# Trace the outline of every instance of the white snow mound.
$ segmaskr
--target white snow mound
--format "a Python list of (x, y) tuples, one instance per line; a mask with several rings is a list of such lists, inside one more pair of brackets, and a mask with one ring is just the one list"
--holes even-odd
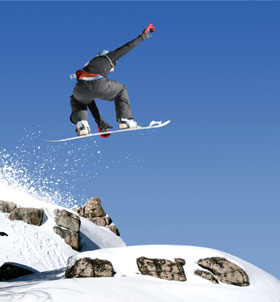
[[(199, 247), (162, 245), (138, 246), (126, 247), (122, 239), (104, 227), (100, 227), (81, 217), (81, 228), (83, 248), (81, 254), (75, 251), (65, 243), (63, 239), (53, 232), (54, 221), (53, 210), (60, 207), (35, 198), (21, 191), (0, 184), (0, 200), (11, 201), (22, 207), (31, 207), (43, 209), (45, 214), (43, 223), (40, 227), (26, 224), (20, 221), (11, 221), (7, 218), (8, 214), (0, 213), (0, 231), (5, 233), (9, 236), (0, 236), (0, 266), (6, 262), (13, 262), (25, 265), (38, 271), (37, 273), (7, 282), (0, 282), (0, 302), (7, 302), (59, 302), (63, 301), (74, 302), (81, 300), (85, 302), (99, 301), (106, 302), (116, 301), (121, 302), (242, 302), (280, 302), (280, 281), (252, 264), (226, 253), (212, 249)], [(221, 283), (215, 284), (193, 274), (199, 267), (197, 263), (200, 258), (223, 257), (236, 264), (246, 271), (249, 277), (250, 285), (246, 287), (240, 287)], [(173, 261), (177, 258), (183, 258), (186, 262), (184, 268), (187, 278), (185, 282), (161, 280), (157, 278), (140, 275), (135, 259), (142, 256), (152, 258), (161, 258)], [(65, 273), (66, 266), (71, 266), (79, 259), (84, 257), (104, 259), (111, 262), (116, 272), (115, 276), (111, 278), (87, 278), (65, 279)]]
[[(60, 270), (51, 272), (32, 275), (10, 282), (0, 282), (0, 301), (6, 302), (11, 301), (37, 302), (42, 301), (61, 301), (74, 302), (82, 298), (83, 302), (101, 301), (106, 302), (116, 301), (123, 302), (205, 302), (279, 302), (280, 292), (280, 281), (257, 267), (236, 257), (220, 251), (206, 248), (187, 246), (157, 245), (153, 246), (137, 246), (101, 249), (78, 254), (70, 258), (69, 263), (70, 267), (77, 260), (83, 257), (105, 259), (111, 261), (117, 274), (112, 278), (90, 278), (64, 279), (64, 270)], [(250, 279), (250, 287), (240, 287), (221, 283), (217, 285), (193, 274), (194, 270), (198, 269), (197, 261), (202, 258), (215, 256), (224, 257), (238, 265), (246, 271)], [(168, 281), (140, 275), (136, 263), (136, 258), (141, 256), (156, 258), (164, 258), (174, 261), (174, 258), (183, 258), (187, 262), (184, 267), (187, 278), (187, 282)]]

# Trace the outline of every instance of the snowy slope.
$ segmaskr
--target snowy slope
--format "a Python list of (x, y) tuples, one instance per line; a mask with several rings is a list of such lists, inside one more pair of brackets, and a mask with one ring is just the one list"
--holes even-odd
[[(216, 250), (204, 248), (187, 246), (163, 246), (139, 246), (103, 249), (84, 253), (75, 256), (69, 260), (71, 264), (77, 259), (83, 257), (106, 259), (111, 261), (117, 273), (114, 278), (96, 278), (64, 279), (64, 270), (60, 270), (26, 277), (12, 282), (0, 282), (0, 302), (17, 301), (31, 302), (48, 301), (58, 302), (62, 301), (73, 302), (82, 298), (83, 302), (101, 301), (106, 302), (116, 301), (121, 302), (174, 302), (279, 302), (280, 296), (280, 281), (255, 266), (228, 254)], [(242, 267), (248, 273), (251, 283), (250, 287), (240, 287), (224, 284), (216, 285), (193, 274), (194, 270), (198, 268), (196, 262), (201, 258), (211, 257), (212, 256), (221, 256), (226, 258)], [(186, 259), (185, 271), (187, 278), (186, 282), (167, 281), (151, 277), (139, 275), (135, 261), (138, 256), (156, 257), (174, 260), (177, 256)]]
[[(55, 225), (53, 211), (58, 208), (63, 209), (60, 206), (42, 201), (33, 197), (22, 191), (11, 188), (0, 183), (0, 200), (16, 202), (17, 206), (39, 208), (44, 210), (44, 223), (40, 227), (27, 224), (21, 221), (11, 221), (6, 218), (9, 214), (0, 213), (0, 231), (5, 232), (9, 236), (0, 237), (0, 266), (5, 262), (13, 262), (20, 263), (33, 268), (39, 271), (44, 271), (56, 269), (66, 266), (67, 261), (69, 257), (78, 253), (65, 243), (64, 240), (54, 233), (53, 226)], [(123, 240), (112, 232), (104, 227), (100, 227), (81, 217), (81, 238), (83, 245), (82, 251), (92, 250), (101, 248), (126, 246)]]
[[(122, 239), (107, 229), (96, 225), (81, 217), (81, 229), (83, 245), (83, 251), (79, 253), (75, 251), (64, 242), (52, 229), (54, 225), (53, 212), (54, 208), (62, 208), (35, 198), (22, 191), (0, 184), (0, 200), (12, 201), (23, 207), (32, 207), (44, 209), (46, 215), (42, 226), (33, 226), (20, 221), (11, 221), (5, 217), (9, 214), (0, 213), (0, 231), (5, 232), (8, 236), (0, 236), (0, 266), (5, 262), (16, 262), (33, 268), (39, 272), (7, 282), (0, 282), (0, 302), (46, 302), (50, 301), (57, 302), (65, 301), (73, 302), (81, 299), (85, 302), (99, 301), (106, 302), (116, 301), (121, 302), (249, 302), (280, 302), (280, 281), (257, 267), (238, 258), (220, 251), (200, 247), (159, 245), (126, 247)], [(193, 274), (198, 267), (197, 260), (209, 257), (223, 257), (243, 268), (249, 276), (251, 286), (241, 287), (220, 283), (214, 284)], [(172, 261), (176, 258), (183, 258), (186, 262), (184, 268), (187, 278), (186, 282), (167, 281), (151, 277), (140, 275), (136, 262), (137, 258), (142, 256), (152, 258), (164, 258)], [(91, 278), (69, 279), (64, 278), (66, 266), (70, 266), (77, 260), (84, 257), (105, 259), (111, 262), (117, 274), (112, 278)]]

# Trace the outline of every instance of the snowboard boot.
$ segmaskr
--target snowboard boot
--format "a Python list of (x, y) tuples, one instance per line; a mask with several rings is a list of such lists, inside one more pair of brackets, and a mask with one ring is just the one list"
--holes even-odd
[(135, 128), (137, 128), (138, 127), (137, 122), (132, 119), (121, 118), (118, 122), (119, 126), (120, 129)]
[[(113, 128), (110, 124), (106, 123), (103, 119), (99, 119), (101, 120), (97, 122), (98, 130), (100, 132), (107, 132), (111, 129), (109, 128)], [(110, 135), (110, 133), (106, 133), (108, 134), (101, 134), (100, 136), (104, 138), (108, 138)]]
[(114, 127), (112, 126), (106, 122), (102, 119), (98, 120), (100, 121), (96, 121), (97, 123), (98, 128), (99, 132), (105, 132), (111, 130), (109, 129)]
[(90, 134), (90, 127), (88, 123), (88, 121), (84, 120), (77, 122), (76, 126), (76, 130), (77, 136), (81, 136), (85, 135)]

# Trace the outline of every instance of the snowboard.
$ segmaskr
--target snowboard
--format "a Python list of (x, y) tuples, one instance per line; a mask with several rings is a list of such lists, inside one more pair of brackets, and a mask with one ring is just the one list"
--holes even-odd
[(153, 121), (147, 126), (139, 126), (136, 128), (132, 128), (124, 129), (114, 130), (103, 132), (91, 133), (87, 135), (79, 136), (55, 140), (46, 140), (44, 141), (51, 142), (63, 142), (80, 139), (107, 134), (111, 134), (129, 132), (143, 130), (154, 129), (163, 127), (167, 125), (172, 121), (169, 120), (164, 122), (158, 121)]

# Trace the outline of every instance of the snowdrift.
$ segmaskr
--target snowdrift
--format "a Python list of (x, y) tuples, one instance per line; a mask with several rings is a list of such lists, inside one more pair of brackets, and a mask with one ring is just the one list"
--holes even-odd
[[(0, 266), (4, 263), (9, 262), (18, 263), (34, 269), (36, 273), (16, 279), (0, 283), (0, 302), (31, 302), (50, 301), (59, 302), (63, 301), (72, 302), (81, 299), (85, 302), (99, 301), (106, 302), (116, 301), (121, 302), (174, 302), (280, 302), (280, 281), (252, 264), (226, 253), (217, 250), (199, 247), (162, 245), (138, 246), (127, 247), (122, 239), (106, 228), (98, 226), (91, 222), (81, 217), (82, 250), (78, 253), (65, 243), (63, 239), (53, 232), (54, 220), (54, 209), (63, 209), (63, 207), (45, 202), (15, 189), (0, 184), (0, 200), (12, 201), (23, 207), (33, 207), (43, 209), (45, 214), (43, 224), (39, 226), (30, 225), (20, 221), (10, 221), (5, 213), (0, 213), (0, 231), (5, 233), (9, 236), (0, 236)], [(244, 287), (235, 286), (223, 283), (215, 284), (194, 274), (195, 270), (199, 268), (198, 263), (199, 259), (209, 257), (223, 257), (236, 264), (248, 273), (251, 285)], [(184, 269), (187, 280), (183, 282), (164, 280), (148, 276), (141, 275), (136, 263), (137, 258), (141, 257), (162, 258), (172, 261), (176, 258), (182, 258), (185, 262)], [(65, 271), (81, 258), (86, 258), (107, 260), (111, 262), (116, 273), (113, 278), (83, 278), (65, 279)]]
[[(139, 246), (102, 249), (78, 254), (70, 258), (69, 265), (82, 257), (107, 259), (112, 262), (117, 273), (114, 278), (90, 278), (64, 279), (64, 269), (31, 275), (11, 282), (1, 282), (0, 302), (17, 301), (57, 301), (63, 301), (74, 302), (81, 298), (85, 302), (95, 301), (142, 302), (153, 302), (157, 301), (166, 302), (237, 302), (279, 302), (280, 292), (280, 281), (257, 267), (231, 255), (212, 249), (198, 247), (182, 246), (154, 245), (156, 246)], [(247, 271), (250, 279), (250, 287), (240, 287), (224, 284), (216, 285), (193, 274), (196, 269), (198, 258), (217, 256), (224, 257), (234, 262)], [(161, 257), (173, 260), (177, 257), (183, 257), (186, 261), (185, 270), (187, 278), (187, 282), (168, 281), (146, 276), (139, 275), (136, 264), (136, 258), (143, 255), (149, 257)]]

